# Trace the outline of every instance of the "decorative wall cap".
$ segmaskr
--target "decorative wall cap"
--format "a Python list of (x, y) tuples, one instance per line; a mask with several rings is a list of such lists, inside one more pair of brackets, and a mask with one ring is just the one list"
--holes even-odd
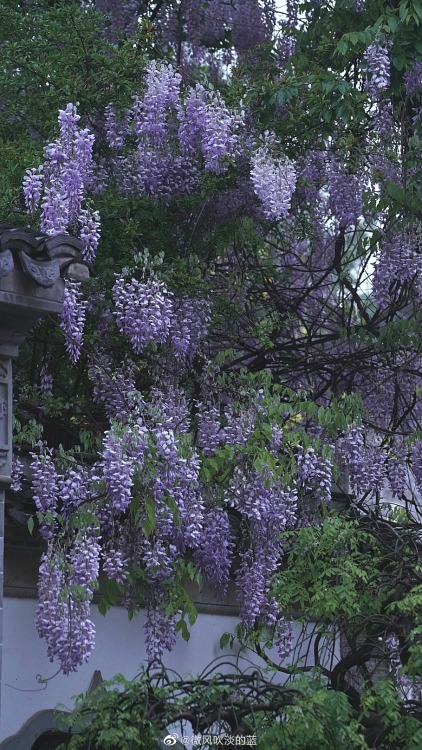
[(89, 265), (81, 259), (82, 244), (79, 238), (69, 234), (63, 233), (51, 236), (32, 231), (28, 228), (16, 227), (8, 223), (0, 222), (0, 279), (8, 276), (16, 268), (32, 279), (39, 286), (46, 288), (53, 287), (61, 276), (68, 276), (79, 280), (89, 278)]

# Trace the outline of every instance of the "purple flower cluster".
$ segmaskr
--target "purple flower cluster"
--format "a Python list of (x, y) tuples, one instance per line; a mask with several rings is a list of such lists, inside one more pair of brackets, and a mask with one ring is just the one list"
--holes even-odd
[(252, 627), (258, 617), (268, 617), (268, 603), (271, 581), (283, 552), (282, 532), (296, 524), (297, 494), (272, 476), (268, 468), (261, 471), (251, 470), (245, 473), (239, 466), (234, 472), (232, 480), (225, 495), (226, 503), (235, 508), (247, 523), (249, 542), (240, 555), (241, 561), (235, 576), (241, 617), (247, 627)]
[(75, 585), (83, 587), (86, 590), (87, 594), (92, 593), (98, 580), (99, 570), (100, 546), (97, 532), (92, 529), (86, 529), (83, 534), (78, 536), (74, 542), (71, 550), (69, 554), (69, 560), (72, 572), (71, 574), (70, 585)]
[(118, 278), (113, 288), (113, 296), (115, 304), (116, 319), (119, 330), (130, 338), (133, 349), (138, 355), (152, 341), (159, 343), (165, 342), (169, 335), (171, 327), (173, 308), (171, 296), (164, 283), (159, 281), (154, 275), (150, 275), (145, 281), (140, 282), (133, 278), (128, 282), (122, 273)]
[(33, 490), (33, 497), (36, 509), (43, 514), (48, 512), (53, 513), (56, 511), (58, 504), (58, 474), (54, 463), (50, 454), (46, 452), (32, 453), (31, 474), (31, 478)]
[(114, 169), (123, 192), (142, 192), (155, 196), (167, 196), (180, 193), (190, 193), (198, 182), (201, 164), (204, 169), (218, 174), (226, 170), (228, 157), (239, 155), (239, 131), (242, 121), (240, 114), (230, 112), (219, 93), (206, 91), (199, 83), (194, 89), (189, 89), (184, 100), (181, 89), (181, 77), (170, 64), (152, 62), (146, 72), (143, 97), (135, 96), (132, 108), (121, 126), (117, 122), (115, 112), (111, 104), (106, 109), (106, 127), (109, 144), (120, 153), (128, 130), (133, 127), (137, 141), (136, 150), (128, 155), (118, 153), (113, 160)]
[(240, 611), (240, 617), (247, 627), (252, 628), (264, 610), (266, 605), (269, 585), (268, 576), (268, 572), (273, 573), (272, 568), (269, 572), (265, 558), (261, 555), (254, 557), (253, 551), (249, 549), (241, 555), (241, 562), (236, 573), (236, 581)]
[(404, 283), (413, 284), (417, 295), (422, 298), (422, 289), (421, 276), (422, 266), (421, 257), (411, 237), (407, 234), (402, 232), (382, 242), (380, 253), (375, 263), (373, 279), (373, 292), (375, 300), (380, 307), (388, 306), (400, 290), (400, 286)]
[(273, 478), (269, 469), (260, 472), (252, 470), (245, 473), (241, 468), (237, 467), (234, 471), (232, 479), (225, 494), (225, 499), (228, 505), (235, 508), (249, 521), (258, 523), (269, 522), (276, 525), (280, 532), (292, 526), (296, 517), (297, 498), (295, 493), (288, 489), (279, 481)]
[(384, 450), (378, 443), (373, 434), (367, 446), (364, 439), (364, 431), (362, 425), (352, 425), (349, 430), (341, 441), (341, 450), (343, 459), (346, 461), (348, 467), (350, 486), (359, 494), (363, 494), (382, 491), (387, 475), (386, 462), (386, 455)]
[(112, 502), (114, 509), (119, 513), (124, 513), (127, 509), (131, 500), (131, 489), (133, 485), (133, 477), (135, 469), (135, 465), (133, 460), (128, 454), (126, 442), (126, 433), (119, 435), (115, 429), (112, 428), (106, 432), (104, 440), (101, 465), (106, 487), (106, 491), (108, 496)]
[(192, 298), (175, 299), (164, 283), (153, 274), (141, 282), (133, 278), (128, 282), (123, 272), (118, 278), (113, 289), (116, 319), (119, 330), (130, 338), (134, 351), (139, 354), (150, 342), (163, 343), (169, 339), (177, 356), (189, 360), (197, 353), (202, 340), (206, 337), (210, 320), (210, 306), (206, 299)]
[(349, 173), (342, 162), (333, 156), (327, 162), (326, 174), (327, 182), (329, 189), (329, 206), (333, 214), (342, 226), (347, 227), (351, 225), (357, 225), (363, 211), (362, 203), (363, 183), (359, 175)]
[(222, 431), (222, 436), (225, 444), (234, 446), (237, 445), (245, 445), (253, 429), (254, 425), (255, 415), (253, 409), (242, 409), (236, 414), (231, 405), (227, 405), (224, 410), (224, 415), (225, 425)]
[(373, 126), (374, 132), (378, 134), (381, 139), (390, 140), (390, 144), (393, 141), (395, 134), (392, 102), (387, 99), (382, 99), (377, 102), (375, 111), (373, 115)]
[(60, 110), (58, 119), (60, 130), (59, 137), (44, 148), (44, 164), (37, 169), (27, 170), (23, 183), (25, 203), (29, 213), (34, 214), (41, 207), (40, 220), (41, 230), (47, 234), (52, 235), (68, 231), (69, 225), (82, 227), (81, 238), (84, 247), (83, 257), (90, 262), (94, 259), (100, 234), (100, 220), (99, 213), (83, 207), (83, 202), (86, 192), (91, 186), (94, 171), (93, 152), (94, 135), (86, 129), (80, 129), (78, 125), (80, 118), (74, 105), (69, 103), (65, 110)]
[(281, 33), (277, 45), (279, 61), (281, 66), (284, 67), (289, 58), (294, 54), (296, 47), (296, 42), (294, 33), (298, 23), (298, 4), (296, 0), (287, 0), (286, 5), (286, 17), (281, 23)]
[(136, 28), (139, 14), (139, 4), (138, 0), (95, 0), (95, 7), (96, 11), (105, 15), (110, 26), (110, 35), (113, 41), (116, 41), (118, 32), (122, 32), (126, 35), (133, 34)]
[(311, 204), (319, 203), (321, 190), (325, 182), (326, 162), (324, 151), (311, 151), (302, 158), (300, 171), (298, 173), (298, 194)]
[(173, 430), (160, 427), (157, 427), (154, 431), (157, 453), (165, 461), (174, 462), (177, 456), (177, 444)]
[(406, 88), (406, 92), (408, 96), (413, 96), (421, 91), (422, 87), (422, 61), (414, 61), (412, 67), (404, 73), (403, 77), (405, 84)]
[(48, 371), (45, 365), (43, 365), (40, 371), (40, 389), (43, 394), (47, 396), (53, 396), (53, 386), (54, 380), (52, 375)]
[(297, 446), (296, 454), (297, 476), (297, 487), (299, 494), (306, 493), (312, 493), (316, 500), (327, 504), (330, 500), (331, 496), (332, 478), (332, 462), (328, 457), (316, 454), (315, 449), (311, 446), (305, 451), (302, 446)]
[(209, 95), (209, 100), (206, 105), (203, 128), (201, 135), (202, 147), (202, 152), (204, 159), (204, 166), (205, 170), (219, 174), (225, 171), (226, 167), (224, 161), (225, 157), (232, 156), (236, 154), (238, 147), (238, 137), (236, 131), (241, 119), (230, 114), (219, 92), (214, 92)]
[(134, 364), (131, 360), (127, 360), (120, 366), (114, 369), (108, 356), (101, 352), (97, 351), (95, 360), (91, 360), (88, 371), (90, 377), (94, 384), (93, 391), (93, 402), (104, 404), (107, 417), (111, 420), (127, 422), (131, 413), (135, 410), (136, 406), (142, 402), (141, 394), (135, 388)]
[(422, 440), (416, 440), (413, 444), (411, 449), (412, 467), (412, 471), (416, 481), (419, 491), (422, 492)]
[(34, 214), (38, 208), (41, 198), (44, 178), (42, 165), (37, 169), (27, 169), (23, 181), (23, 185), (25, 204), (27, 209), (30, 214)]
[(234, 4), (231, 14), (232, 38), (233, 44), (239, 56), (250, 55), (252, 50), (258, 45), (270, 40), (274, 24), (274, 7), (273, 3), (266, 3), (266, 8), (262, 8), (261, 5), (254, 0), (244, 0)]
[(190, 424), (190, 411), (185, 392), (181, 387), (170, 384), (166, 387), (161, 388), (153, 387), (150, 392), (151, 398), (150, 412), (152, 418), (159, 422), (163, 428), (178, 432), (180, 434), (185, 434), (189, 432)]
[(287, 659), (291, 654), (294, 647), (293, 624), (292, 622), (284, 619), (284, 617), (280, 617), (276, 623), (274, 637), (275, 635), (274, 643), (276, 647), (278, 655), (281, 661)]
[(176, 299), (173, 304), (173, 313), (171, 322), (170, 337), (171, 342), (176, 355), (186, 358), (192, 359), (198, 351), (201, 343), (207, 336), (210, 319), (210, 305), (208, 301), (202, 298), (192, 298), (186, 297), (182, 299)]
[(63, 571), (63, 561), (55, 556), (50, 549), (48, 553), (44, 553), (41, 560), (38, 590), (39, 600), (36, 617), (36, 624), (39, 635), (45, 639), (47, 646), (47, 653), (51, 661), (58, 660), (64, 674), (68, 674), (77, 670), (82, 663), (88, 661), (94, 646), (95, 636), (95, 629), (90, 617), (90, 596), (75, 598), (66, 586), (66, 581)]
[(122, 550), (112, 546), (102, 549), (102, 568), (107, 577), (114, 580), (119, 584), (123, 584), (128, 575), (128, 557)]
[(366, 87), (370, 96), (376, 99), (389, 87), (390, 81), (390, 64), (388, 48), (377, 40), (366, 49), (364, 58), (366, 66), (367, 76)]
[(92, 211), (88, 209), (80, 209), (78, 216), (78, 221), (81, 227), (80, 238), (83, 246), (82, 255), (83, 259), (90, 263), (94, 261), (100, 237), (100, 216), (98, 211)]
[(161, 146), (167, 135), (171, 117), (175, 114), (179, 103), (180, 93), (181, 75), (175, 71), (171, 65), (153, 61), (146, 72), (145, 91), (142, 99), (134, 96), (134, 104), (132, 114), (136, 136), (141, 144), (145, 141), (155, 147)]
[(228, 514), (224, 509), (216, 507), (206, 512), (203, 521), (203, 526), (198, 545), (194, 552), (194, 561), (198, 569), (219, 597), (224, 597), (227, 591), (233, 554), (234, 544)]
[(220, 419), (220, 414), (219, 410), (216, 406), (198, 403), (198, 430), (197, 441), (206, 456), (213, 455), (222, 441), (224, 434), (221, 428)]
[(79, 506), (83, 504), (90, 498), (91, 492), (91, 476), (89, 471), (83, 466), (78, 466), (68, 469), (63, 475), (58, 476), (58, 493), (61, 513), (64, 518), (68, 518)]
[(158, 664), (161, 660), (165, 650), (171, 651), (176, 642), (176, 624), (175, 617), (171, 615), (167, 615), (163, 605), (158, 602), (148, 605), (145, 624), (146, 642), (147, 655), (150, 665)]
[(107, 141), (111, 148), (118, 150), (123, 148), (126, 138), (130, 131), (129, 122), (129, 112), (127, 116), (119, 122), (117, 118), (115, 107), (111, 104), (105, 108), (105, 124)]
[(409, 484), (407, 461), (407, 448), (402, 439), (396, 438), (391, 446), (388, 454), (386, 463), (387, 467), (387, 476), (393, 495), (400, 498)]
[(65, 337), (65, 346), (71, 360), (74, 364), (79, 359), (81, 352), (86, 308), (87, 302), (83, 300), (79, 282), (74, 281), (67, 279), (65, 285), (63, 307), (60, 317), (60, 325)]
[(78, 123), (80, 118), (72, 104), (68, 104), (65, 110), (61, 110), (59, 114), (60, 135), (58, 139), (44, 148), (44, 167), (38, 170), (38, 175), (34, 172), (24, 186), (26, 203), (33, 211), (37, 206), (35, 199), (39, 192), (36, 185), (43, 173), (44, 176), (44, 197), (42, 201), (41, 218), (41, 230), (49, 234), (66, 231), (68, 223), (77, 221), (81, 210), (84, 193), (88, 186), (92, 176), (93, 167), (92, 152), (94, 137), (87, 129), (78, 129)]
[(148, 582), (153, 585), (163, 581), (171, 577), (174, 572), (174, 563), (178, 556), (178, 551), (176, 546), (160, 538), (156, 538), (152, 541), (146, 538), (143, 543), (143, 548), (142, 561), (145, 566), (148, 578)]
[(263, 204), (263, 213), (266, 218), (272, 220), (279, 220), (286, 217), (290, 209), (291, 200), (296, 184), (296, 173), (294, 165), (287, 157), (277, 158), (272, 155), (269, 145), (265, 144), (257, 149), (251, 156), (251, 178), (255, 193)]
[(253, 627), (256, 621), (260, 617), (268, 623), (274, 615), (270, 594), (272, 580), (283, 553), (283, 543), (281, 534), (285, 526), (283, 518), (279, 519), (276, 514), (272, 514), (265, 522), (252, 523), (250, 527), (250, 539), (249, 546), (240, 553), (241, 562), (235, 576), (241, 618), (247, 627)]
[(20, 492), (22, 489), (22, 480), (24, 464), (22, 462), (19, 457), (14, 455), (13, 457), (12, 464), (11, 477), (12, 481), (9, 489), (13, 492)]

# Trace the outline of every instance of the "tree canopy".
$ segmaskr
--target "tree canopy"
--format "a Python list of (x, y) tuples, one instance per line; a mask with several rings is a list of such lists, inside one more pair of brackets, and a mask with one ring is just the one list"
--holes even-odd
[[(30, 455), (35, 512), (28, 525), (46, 540), (40, 571), (37, 629), (65, 674), (89, 659), (95, 636), (89, 613), (94, 592), (103, 578), (101, 612), (122, 598), (132, 616), (141, 606), (147, 609), (146, 642), (151, 665), (158, 664), (180, 632), (187, 639), (197, 613), (185, 582), (208, 582), (223, 599), (230, 579), (235, 579), (241, 623), (237, 636), (291, 681), (293, 712), (281, 701), (278, 720), (270, 726), (277, 747), (296, 748), (299, 738), (278, 732), (308, 700), (338, 714), (349, 747), (418, 748), (421, 736), (421, 625), (420, 508), (422, 483), (421, 322), (421, 247), (422, 7), (419, 0), (288, 1), (282, 10), (271, 0), (183, 0), (140, 2), (60, 2), (3, 0), (1, 12), (1, 219), (51, 235), (65, 232), (80, 235), (91, 277), (86, 283), (67, 282), (61, 320), (46, 320), (29, 338), (16, 369), (15, 491), (19, 492), (19, 455)], [(312, 658), (297, 660), (291, 632), (291, 619), (315, 623)], [(339, 747), (339, 736), (310, 729), (299, 747)], [(342, 637), (342, 654), (332, 660), (333, 639)], [(279, 662), (268, 656), (269, 646), (276, 646)]]

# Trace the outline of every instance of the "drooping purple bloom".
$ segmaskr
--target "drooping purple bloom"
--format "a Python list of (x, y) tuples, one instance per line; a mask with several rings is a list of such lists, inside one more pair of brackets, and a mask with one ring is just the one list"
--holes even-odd
[(365, 56), (365, 60), (367, 72), (367, 76), (366, 87), (370, 95), (375, 99), (379, 97), (389, 86), (390, 82), (390, 64), (388, 48), (379, 41), (376, 41), (366, 49)]
[(71, 361), (75, 362), (79, 359), (81, 352), (83, 337), (83, 333), (85, 318), (85, 314), (87, 302), (82, 298), (82, 294), (79, 282), (73, 281), (66, 279), (65, 286), (63, 309), (61, 314), (60, 326), (64, 333), (65, 337), (65, 346)]
[(422, 61), (414, 61), (412, 67), (404, 73), (403, 78), (405, 83), (406, 89), (406, 94), (409, 96), (413, 96), (419, 92), (422, 88)]
[(47, 646), (47, 653), (51, 661), (57, 659), (64, 674), (68, 674), (77, 670), (82, 663), (88, 661), (94, 647), (95, 637), (95, 629), (90, 617), (90, 605), (91, 593), (87, 591), (85, 597), (80, 595), (76, 598), (68, 587), (63, 570), (64, 561), (57, 557), (50, 550), (42, 556), (39, 575), (38, 594), (39, 600), (36, 617), (36, 624), (39, 635), (45, 639)]
[(19, 457), (14, 455), (13, 457), (12, 464), (11, 477), (12, 481), (9, 489), (13, 492), (20, 492), (22, 489), (22, 480), (24, 464), (22, 462)]
[(135, 469), (135, 465), (133, 459), (128, 455), (125, 434), (119, 434), (112, 428), (106, 432), (105, 436), (101, 462), (103, 474), (105, 481), (107, 494), (117, 512), (124, 513), (127, 509), (131, 500), (131, 489), (133, 485), (133, 477)]
[(171, 296), (164, 283), (159, 281), (156, 277), (152, 275), (142, 282), (132, 278), (128, 283), (123, 273), (118, 278), (113, 288), (113, 296), (115, 304), (116, 319), (119, 330), (130, 338), (134, 351), (138, 354), (152, 341), (163, 344), (169, 336), (172, 318), (173, 308)]
[(223, 598), (226, 594), (229, 581), (234, 545), (228, 514), (223, 508), (214, 508), (205, 513), (202, 532), (197, 547), (194, 552), (194, 559), (195, 563), (207, 582), (212, 586), (217, 596)]
[(296, 172), (293, 163), (286, 157), (276, 157), (272, 155), (269, 147), (266, 143), (253, 152), (251, 159), (251, 177), (255, 192), (262, 203), (264, 216), (271, 220), (279, 220), (286, 217), (290, 211), (291, 200), (296, 184)]
[(74, 542), (69, 557), (69, 562), (71, 566), (71, 574), (70, 585), (76, 585), (84, 587), (86, 591), (92, 593), (98, 580), (99, 570), (100, 546), (98, 536), (98, 532), (93, 529), (86, 529), (83, 534), (78, 536)]
[(26, 174), (23, 180), (24, 197), (27, 210), (31, 213), (35, 213), (39, 205), (41, 197), (44, 178), (42, 166), (37, 169), (27, 169)]
[(40, 372), (40, 388), (41, 392), (47, 396), (53, 396), (53, 387), (54, 379), (51, 373), (47, 369), (45, 365), (43, 365)]
[(83, 259), (91, 263), (94, 261), (100, 237), (100, 217), (98, 211), (92, 211), (89, 209), (80, 209), (78, 215), (78, 221), (81, 227), (80, 238), (83, 246), (82, 255)]
[(165, 611), (165, 605), (159, 601), (150, 604), (147, 609), (145, 625), (147, 657), (150, 665), (158, 664), (161, 660), (165, 650), (171, 651), (176, 642), (176, 621), (174, 615), (168, 615)]

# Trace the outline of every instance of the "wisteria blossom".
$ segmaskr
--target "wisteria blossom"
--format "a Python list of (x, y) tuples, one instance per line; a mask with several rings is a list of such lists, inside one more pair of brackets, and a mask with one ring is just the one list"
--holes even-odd
[(251, 177), (255, 192), (262, 203), (264, 216), (272, 220), (279, 220), (287, 216), (290, 208), (292, 195), (296, 184), (296, 172), (293, 163), (286, 157), (282, 158), (273, 156), (268, 146), (264, 145), (259, 147), (251, 156)]

